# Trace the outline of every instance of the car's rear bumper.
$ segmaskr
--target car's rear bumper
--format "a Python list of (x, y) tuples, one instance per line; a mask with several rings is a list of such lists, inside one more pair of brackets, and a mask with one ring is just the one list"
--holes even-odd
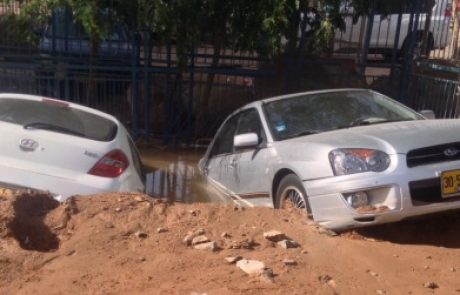
[[(307, 192), (315, 221), (327, 228), (340, 230), (393, 222), (411, 217), (445, 211), (460, 208), (460, 197), (441, 199), (440, 192), (427, 187), (426, 192), (426, 201), (419, 201), (415, 195), (421, 191), (415, 192), (411, 184), (425, 181), (435, 183), (441, 172), (460, 168), (460, 162), (456, 161), (422, 166), (407, 169), (405, 162), (405, 157), (395, 157), (397, 164), (393, 170), (385, 173), (365, 173), (307, 181), (304, 181), (304, 186)], [(356, 209), (347, 203), (344, 195), (357, 192), (365, 192), (369, 198), (370, 204), (376, 210), (366, 210)], [(436, 199), (431, 194), (439, 194)]]
[(76, 195), (86, 195), (112, 191), (119, 191), (121, 186), (119, 181), (117, 180), (89, 175), (82, 175), (72, 179), (63, 177), (59, 177), (31, 171), (9, 167), (7, 167), (0, 165), (0, 186), (3, 187), (17, 189), (24, 188), (48, 192), (55, 197), (58, 201), (62, 201), (71, 196)]

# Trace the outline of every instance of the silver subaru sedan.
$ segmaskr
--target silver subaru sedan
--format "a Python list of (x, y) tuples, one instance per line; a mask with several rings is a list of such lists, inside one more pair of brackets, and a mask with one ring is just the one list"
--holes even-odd
[(210, 183), (238, 203), (249, 206), (266, 206), (278, 208), (304, 208), (318, 224), (328, 229), (342, 230), (397, 221), (409, 217), (460, 208), (460, 119), (430, 120), (425, 116), (377, 92), (361, 89), (341, 89), (301, 93), (271, 98), (251, 103), (235, 111), (223, 123), (199, 164), (200, 169)]

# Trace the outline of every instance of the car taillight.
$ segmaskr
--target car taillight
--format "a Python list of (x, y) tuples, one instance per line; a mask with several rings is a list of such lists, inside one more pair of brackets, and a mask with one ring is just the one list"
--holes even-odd
[(126, 169), (130, 165), (127, 156), (120, 150), (116, 149), (111, 151), (105, 155), (92, 167), (88, 173), (89, 174), (97, 176), (114, 178), (122, 174)]
[(451, 4), (447, 4), (444, 14), (445, 17), (451, 17), (452, 15), (452, 8)]

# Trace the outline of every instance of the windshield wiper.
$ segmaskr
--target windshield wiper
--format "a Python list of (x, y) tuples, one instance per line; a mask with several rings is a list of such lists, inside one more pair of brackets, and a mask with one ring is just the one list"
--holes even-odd
[(23, 128), (28, 130), (33, 129), (37, 129), (53, 131), (82, 137), (86, 137), (83, 133), (60, 126), (42, 122), (32, 122), (34, 123), (29, 123), (24, 125)]
[(347, 127), (353, 127), (358, 126), (371, 125), (384, 123), (397, 122), (406, 121), (410, 121), (413, 119), (388, 119), (380, 118), (381, 119), (374, 118), (361, 118), (354, 121), (347, 125)]
[(318, 131), (310, 130), (305, 130), (303, 131), (289, 135), (288, 138), (291, 138), (303, 136), (315, 134), (319, 133)]

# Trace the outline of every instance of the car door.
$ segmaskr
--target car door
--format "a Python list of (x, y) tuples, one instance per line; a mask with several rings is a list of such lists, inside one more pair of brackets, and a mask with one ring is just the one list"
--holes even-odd
[(259, 138), (259, 145), (254, 148), (235, 149), (231, 158), (228, 187), (240, 197), (257, 206), (272, 206), (269, 196), (270, 183), (268, 175), (268, 171), (269, 149), (267, 149), (267, 139), (265, 131), (262, 125), (261, 118), (257, 109), (253, 108), (242, 112), (239, 117), (237, 129), (235, 135), (251, 133), (256, 133)]
[(232, 163), (233, 143), (234, 135), (237, 127), (239, 115), (236, 115), (229, 118), (220, 129), (212, 144), (209, 154), (203, 168), (204, 172), (211, 181), (216, 182), (227, 190), (228, 193), (231, 177), (233, 170)]

